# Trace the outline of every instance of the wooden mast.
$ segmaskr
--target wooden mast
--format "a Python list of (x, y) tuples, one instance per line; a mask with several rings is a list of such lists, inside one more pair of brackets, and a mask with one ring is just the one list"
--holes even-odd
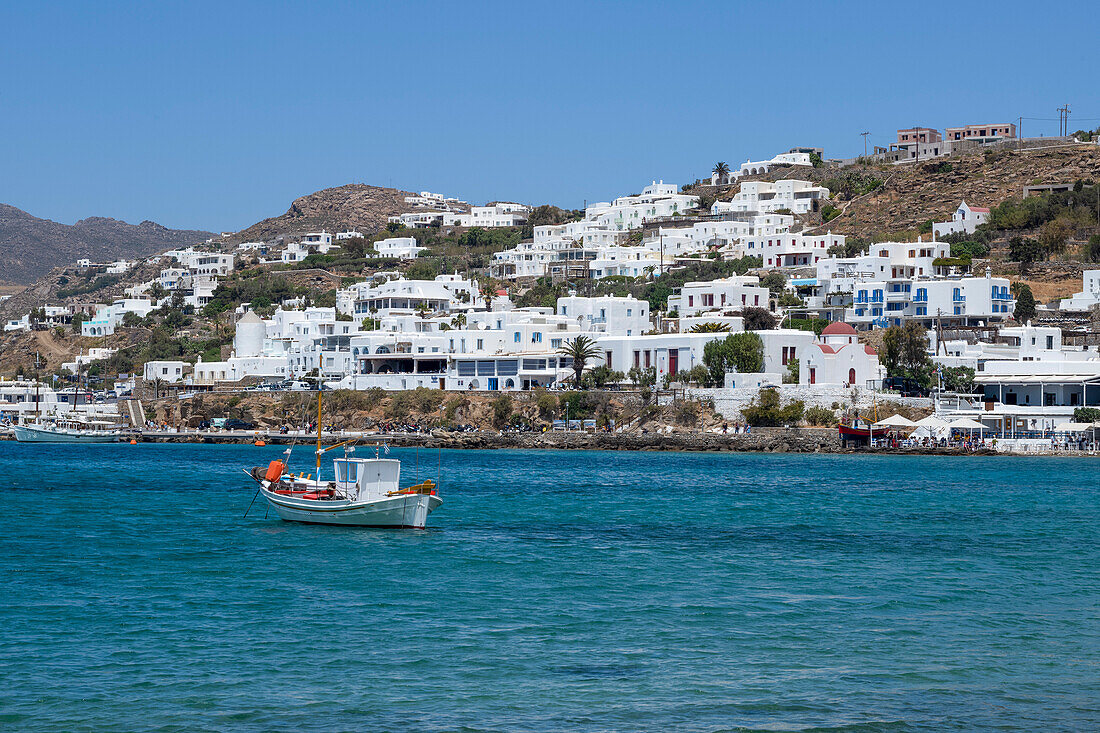
[(321, 449), (321, 433), (322, 407), (321, 380), (323, 361), (323, 353), (319, 353), (318, 362), (317, 389), (317, 434), (316, 457), (316, 462), (317, 480), (320, 481)]

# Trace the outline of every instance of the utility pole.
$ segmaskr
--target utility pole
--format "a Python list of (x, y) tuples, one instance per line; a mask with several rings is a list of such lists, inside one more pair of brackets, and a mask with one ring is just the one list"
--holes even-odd
[(1022, 116), (1018, 117), (1017, 134), (1017, 139), (1023, 139), (1022, 130)]
[(867, 155), (867, 137), (869, 134), (868, 130), (860, 133), (864, 140), (864, 157), (868, 156)]
[(1059, 136), (1066, 136), (1068, 133), (1068, 119), (1070, 112), (1068, 103), (1059, 109), (1058, 107), (1060, 127)]

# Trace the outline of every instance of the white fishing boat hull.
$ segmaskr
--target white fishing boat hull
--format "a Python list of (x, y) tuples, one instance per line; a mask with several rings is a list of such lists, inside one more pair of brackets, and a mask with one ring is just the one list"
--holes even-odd
[(410, 494), (372, 499), (364, 501), (332, 500), (321, 501), (274, 493), (266, 488), (261, 488), (261, 492), (282, 520), (322, 524), (388, 528), (425, 528), (428, 515), (442, 504), (442, 499), (436, 495), (422, 494)]
[(60, 428), (45, 428), (27, 425), (16, 425), (11, 427), (16, 440), (20, 442), (39, 443), (114, 443), (119, 441), (121, 435), (116, 432), (72, 430)]

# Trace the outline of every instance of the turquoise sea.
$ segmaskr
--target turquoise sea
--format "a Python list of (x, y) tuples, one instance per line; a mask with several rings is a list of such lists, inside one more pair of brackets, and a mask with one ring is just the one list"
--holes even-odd
[[(426, 531), (354, 530), (282, 523), (259, 504), (243, 519), (254, 489), (240, 469), (275, 459), (280, 448), (175, 445), (45, 446), (0, 443), (0, 549), (0, 729), (40, 731), (131, 730), (439, 731), (1018, 730), (1097, 730), (1100, 721), (1100, 459), (486, 451), (441, 453), (442, 505)], [(422, 475), (435, 477), (437, 452), (420, 451)], [(412, 480), (416, 452), (394, 449)]]

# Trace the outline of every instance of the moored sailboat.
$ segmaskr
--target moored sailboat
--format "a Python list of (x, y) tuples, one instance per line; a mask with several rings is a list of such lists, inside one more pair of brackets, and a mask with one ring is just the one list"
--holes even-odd
[[(322, 397), (318, 378), (316, 474), (295, 476), (287, 471), (292, 448), (286, 450), (284, 459), (271, 462), (267, 468), (253, 468), (249, 473), (259, 484), (259, 491), (281, 519), (288, 521), (354, 526), (400, 528), (424, 528), (429, 514), (442, 504), (435, 482), (428, 480), (404, 488), (400, 488), (400, 460), (379, 457), (379, 448), (375, 446), (375, 457), (366, 459), (350, 457), (355, 449), (351, 443), (339, 444), (326, 449), (321, 447)], [(322, 457), (327, 451), (344, 448), (344, 456), (333, 461), (333, 480), (323, 480), (321, 474)]]

